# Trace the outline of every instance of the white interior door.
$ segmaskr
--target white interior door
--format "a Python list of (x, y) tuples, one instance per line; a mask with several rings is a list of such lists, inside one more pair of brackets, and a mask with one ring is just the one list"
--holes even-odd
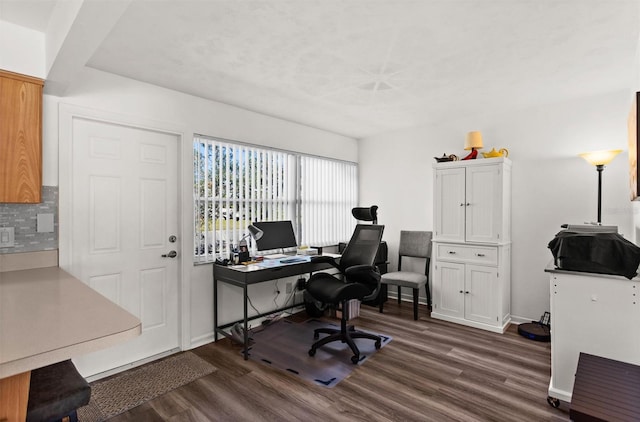
[[(115, 347), (73, 359), (83, 375), (89, 376), (175, 349), (179, 346), (179, 317), (178, 313), (179, 257), (162, 257), (172, 251), (180, 252), (178, 227), (177, 200), (178, 175), (177, 171), (179, 139), (177, 135), (88, 119), (74, 118), (72, 125), (72, 177), (70, 215), (71, 234), (70, 271), (100, 293), (138, 317), (142, 323), (142, 333), (140, 337)], [(91, 318), (91, 315), (78, 315), (79, 318)]]

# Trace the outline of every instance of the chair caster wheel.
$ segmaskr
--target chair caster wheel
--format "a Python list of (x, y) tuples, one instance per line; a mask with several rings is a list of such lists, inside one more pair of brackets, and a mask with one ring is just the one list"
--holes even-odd
[(560, 403), (559, 399), (548, 396), (547, 399), (548, 404), (553, 407), (556, 408), (558, 408), (560, 404)]
[(309, 356), (313, 357), (316, 353), (316, 350), (312, 348), (312, 350), (311, 348), (308, 352)]
[(359, 361), (359, 356), (357, 355), (355, 355), (351, 357), (351, 360), (353, 364), (357, 364)]
[(378, 339), (375, 343), (375, 349), (377, 350), (381, 348), (381, 341), (379, 340)]

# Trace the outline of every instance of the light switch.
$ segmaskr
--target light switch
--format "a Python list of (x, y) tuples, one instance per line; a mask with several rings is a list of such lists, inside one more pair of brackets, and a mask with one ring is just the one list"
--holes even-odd
[(12, 227), (0, 227), (0, 248), (13, 247), (14, 247), (14, 241), (15, 243), (14, 236), (14, 228)]
[(51, 213), (44, 213), (40, 214), (37, 214), (37, 232), (42, 233), (47, 233), (54, 232), (54, 215)]

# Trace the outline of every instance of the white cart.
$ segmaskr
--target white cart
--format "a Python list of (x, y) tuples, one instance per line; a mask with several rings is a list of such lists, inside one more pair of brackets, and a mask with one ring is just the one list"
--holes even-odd
[(636, 277), (632, 280), (619, 276), (559, 270), (550, 265), (546, 270), (550, 275), (551, 349), (551, 379), (548, 392), (548, 403), (557, 408), (561, 401), (571, 402), (575, 374), (580, 352), (634, 364), (640, 364), (640, 278)]

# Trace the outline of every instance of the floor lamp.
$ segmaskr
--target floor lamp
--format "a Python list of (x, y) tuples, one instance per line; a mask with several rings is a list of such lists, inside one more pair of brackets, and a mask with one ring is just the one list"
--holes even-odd
[(597, 224), (601, 225), (602, 180), (602, 173), (604, 166), (610, 163), (622, 150), (606, 150), (602, 151), (596, 151), (578, 154), (588, 162), (596, 167), (598, 174), (598, 193), (597, 216)]

